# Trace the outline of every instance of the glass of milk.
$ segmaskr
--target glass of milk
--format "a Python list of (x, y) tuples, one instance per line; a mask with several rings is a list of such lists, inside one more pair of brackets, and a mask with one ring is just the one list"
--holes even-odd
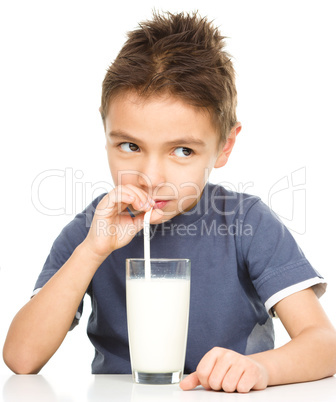
[(150, 259), (150, 273), (143, 259), (126, 259), (126, 287), (127, 319), (130, 355), (133, 379), (136, 383), (153, 384), (163, 384), (178, 383), (182, 378), (185, 358), (189, 313), (190, 287), (190, 259)]

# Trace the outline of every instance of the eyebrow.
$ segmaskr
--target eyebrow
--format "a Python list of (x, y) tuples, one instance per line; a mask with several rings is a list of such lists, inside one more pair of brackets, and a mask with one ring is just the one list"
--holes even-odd
[[(191, 136), (185, 136), (172, 141), (168, 141), (164, 144), (170, 146), (184, 145), (193, 146), (205, 147), (206, 143), (203, 141), (199, 139), (197, 139)], [(111, 131), (108, 135), (110, 138), (130, 142), (137, 144), (137, 143), (141, 143), (141, 139), (134, 137), (130, 134), (126, 132), (117, 130), (119, 131)]]

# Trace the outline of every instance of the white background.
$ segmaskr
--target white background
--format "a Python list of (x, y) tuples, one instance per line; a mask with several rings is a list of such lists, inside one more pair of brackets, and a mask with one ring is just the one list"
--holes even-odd
[[(335, 155), (335, 115), (336, 71), (335, 50), (336, 28), (334, 18), (333, 1), (213, 1), (185, 0), (120, 2), (112, 1), (35, 1), (13, 0), (0, 2), (1, 73), (0, 78), (0, 172), (1, 176), (0, 287), (0, 342), (1, 348), (13, 315), (29, 300), (36, 279), (49, 252), (52, 242), (66, 223), (98, 194), (112, 187), (104, 147), (104, 134), (99, 112), (101, 85), (106, 70), (124, 42), (126, 32), (135, 28), (138, 22), (151, 17), (151, 10), (188, 11), (198, 10), (219, 26), (223, 35), (227, 36), (227, 49), (232, 55), (237, 74), (238, 102), (238, 117), (244, 126), (228, 165), (212, 175), (212, 181), (225, 182), (232, 188), (257, 194), (283, 218), (314, 267), (323, 274), (329, 283), (327, 292), (320, 301), (336, 326), (336, 281), (334, 257), (336, 220), (334, 212), (336, 193), (333, 174), (335, 168), (332, 163)], [(91, 308), (87, 298), (84, 314), (80, 324), (67, 338), (57, 353), (43, 369), (41, 373), (89, 372), (94, 351), (85, 334), (86, 321)], [(286, 341), (286, 334), (277, 321), (277, 345)], [(41, 204), (37, 206), (34, 184), (46, 174), (50, 176), (39, 184), (39, 199)], [(65, 208), (64, 212), (54, 216), (41, 210), (41, 205), (52, 210)], [(10, 372), (1, 361), (0, 374)]]

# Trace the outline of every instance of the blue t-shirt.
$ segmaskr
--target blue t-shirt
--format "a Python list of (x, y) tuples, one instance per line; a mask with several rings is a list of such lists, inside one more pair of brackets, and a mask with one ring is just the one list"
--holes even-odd
[[(243, 354), (257, 353), (274, 347), (274, 336), (272, 320), (272, 307), (286, 296), (312, 286), (319, 297), (325, 291), (325, 284), (323, 279), (307, 260), (290, 233), (277, 217), (258, 197), (229, 191), (218, 185), (207, 184), (197, 205), (191, 210), (159, 225), (151, 225), (151, 258), (189, 258), (191, 262), (191, 286), (189, 323), (185, 369), (185, 373), (192, 372), (206, 352), (215, 346), (231, 349)], [(125, 258), (143, 258), (143, 233), (141, 230), (129, 244), (109, 255), (96, 272), (87, 290), (91, 299), (92, 309), (87, 328), (88, 337), (96, 350), (92, 365), (92, 373), (131, 373), (127, 331), (125, 285)], [(102, 196), (100, 196), (63, 229), (53, 246), (35, 286), (35, 291), (42, 287), (67, 260), (87, 235), (95, 209)], [(75, 317), (80, 318), (82, 302)]]

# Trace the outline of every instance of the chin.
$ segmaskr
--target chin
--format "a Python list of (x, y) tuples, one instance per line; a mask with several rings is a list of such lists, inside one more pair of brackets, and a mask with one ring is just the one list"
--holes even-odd
[(158, 217), (158, 218), (154, 220), (156, 221), (152, 223), (154, 224), (158, 224), (166, 222), (170, 220), (176, 216), (180, 214), (172, 212), (170, 214), (169, 212), (156, 208), (158, 209), (154, 209), (152, 213), (155, 211)]

